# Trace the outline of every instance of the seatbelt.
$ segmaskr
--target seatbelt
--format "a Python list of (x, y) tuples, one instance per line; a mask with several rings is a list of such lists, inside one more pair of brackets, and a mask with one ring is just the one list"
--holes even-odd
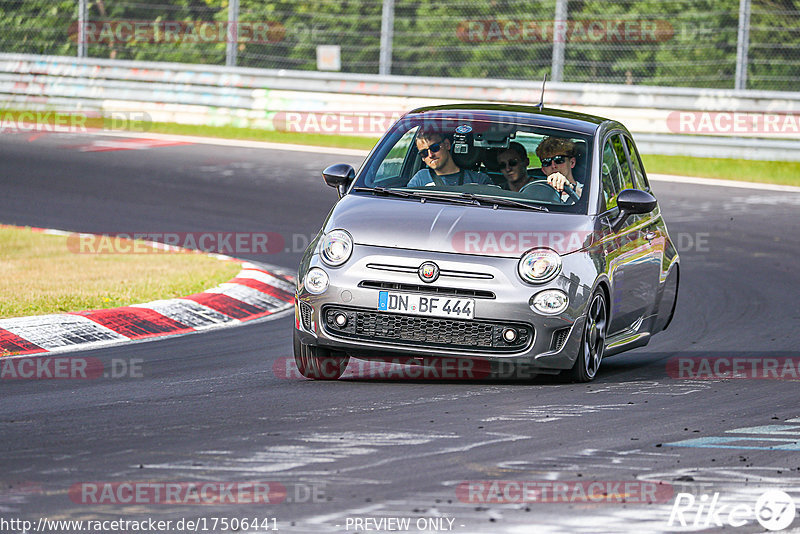
[[(442, 186), (446, 185), (445, 183), (432, 169), (428, 168), (429, 176), (436, 186)], [(464, 181), (465, 175), (464, 169), (459, 169), (458, 184), (459, 186), (464, 185)]]

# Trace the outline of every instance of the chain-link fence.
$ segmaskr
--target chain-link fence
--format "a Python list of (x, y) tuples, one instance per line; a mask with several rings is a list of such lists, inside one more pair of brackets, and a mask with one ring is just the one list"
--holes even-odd
[(240, 66), (279, 69), (315, 70), (319, 68), (356, 73), (388, 73), (400, 75), (540, 80), (545, 73), (561, 81), (797, 91), (800, 78), (800, 0), (494, 0), (487, 2), (461, 0), (1, 0), (0, 5), (0, 51)]

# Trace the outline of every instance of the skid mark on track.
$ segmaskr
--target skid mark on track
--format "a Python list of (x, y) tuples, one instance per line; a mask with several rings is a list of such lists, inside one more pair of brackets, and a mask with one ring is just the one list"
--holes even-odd
[(673, 381), (668, 383), (664, 382), (651, 381), (643, 382), (631, 382), (600, 384), (595, 389), (587, 391), (587, 393), (595, 394), (600, 393), (621, 393), (635, 395), (662, 395), (667, 396), (686, 395), (703, 391), (711, 388), (715, 382), (725, 382), (722, 380), (706, 380), (700, 381), (684, 380), (680, 382)]
[[(213, 455), (204, 462), (197, 462), (190, 460), (172, 463), (150, 464), (148, 468), (177, 470), (206, 471), (272, 473), (283, 472), (306, 467), (343, 461), (355, 457), (371, 455), (378, 452), (380, 448), (402, 447), (404, 451), (410, 445), (418, 446), (441, 440), (455, 439), (460, 437), (454, 434), (420, 434), (405, 432), (325, 432), (305, 434), (293, 439), (295, 443), (291, 443), (269, 446), (248, 456), (238, 457)], [(358, 470), (366, 468), (361, 461), (356, 467), (349, 470)], [(392, 453), (391, 458), (396, 461), (403, 453)], [(340, 473), (348, 470), (344, 467), (336, 470)]]
[(489, 417), (481, 420), (485, 422), (506, 421), (524, 421), (541, 423), (557, 421), (561, 419), (597, 413), (605, 411), (614, 411), (630, 406), (626, 404), (611, 404), (607, 405), (545, 405), (529, 408), (521, 409), (508, 414)]
[(415, 399), (409, 399), (374, 400), (369, 403), (356, 404), (349, 406), (333, 406), (320, 409), (311, 409), (282, 416), (280, 420), (292, 422), (303, 421), (313, 418), (328, 418), (332, 416), (337, 416), (364, 413), (373, 413), (381, 411), (396, 411), (399, 407), (423, 405), (442, 403), (482, 396), (486, 394), (498, 394), (507, 393), (506, 389), (499, 387), (482, 387), (479, 391), (469, 391), (461, 393), (419, 396)]

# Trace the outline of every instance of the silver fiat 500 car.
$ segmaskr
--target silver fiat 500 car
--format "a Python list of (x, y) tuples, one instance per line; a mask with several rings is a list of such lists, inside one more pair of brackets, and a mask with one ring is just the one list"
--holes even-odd
[(297, 279), (293, 354), (299, 371), (308, 378), (337, 379), (343, 374), (350, 358), (417, 364), (444, 358), (462, 362), (524, 366), (534, 374), (568, 373), (574, 381), (593, 381), (604, 357), (647, 344), (652, 335), (667, 328), (675, 311), (679, 281), (679, 258), (650, 187), (631, 134), (617, 121), (577, 113), (526, 106), (467, 104), (416, 109), (397, 121), (372, 150), (358, 172), (345, 163), (331, 166), (322, 173), (327, 184), (338, 189), (340, 198), (302, 258)]

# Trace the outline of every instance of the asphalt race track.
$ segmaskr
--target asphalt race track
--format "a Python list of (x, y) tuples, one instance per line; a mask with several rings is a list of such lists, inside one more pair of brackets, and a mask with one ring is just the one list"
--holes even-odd
[[(282, 371), (291, 357), (291, 317), (200, 334), (70, 354), (101, 359), (109, 368), (134, 365), (139, 371), (90, 380), (0, 380), (0, 517), (39, 520), (201, 520), (199, 531), (228, 532), (219, 519), (258, 519), (261, 529), (237, 529), (262, 533), (265, 518), (284, 532), (388, 532), (409, 518), (408, 532), (641, 532), (719, 530), (721, 520), (727, 532), (763, 532), (755, 513), (766, 520), (769, 510), (756, 500), (769, 489), (783, 490), (800, 505), (800, 378), (785, 370), (782, 379), (685, 379), (674, 372), (677, 357), (749, 361), (766, 358), (799, 368), (800, 193), (654, 182), (654, 189), (682, 258), (682, 276), (677, 315), (672, 325), (644, 348), (605, 360), (595, 383), (578, 386), (553, 379), (473, 381), (389, 379), (367, 371), (333, 383), (308, 381)], [(284, 236), (285, 251), (270, 255), (238, 254), (244, 258), (296, 268), (304, 240), (315, 234), (338, 195), (321, 181), (320, 170), (333, 162), (361, 163), (358, 157), (203, 145), (184, 145), (120, 151), (80, 151), (99, 139), (87, 136), (4, 134), (0, 139), (0, 223), (90, 232), (137, 232), (270, 231)], [(226, 502), (199, 505), (190, 500), (169, 503), (140, 500), (93, 503), (95, 487), (156, 483), (269, 483), (271, 503)], [(543, 490), (542, 498), (523, 500), (514, 483), (526, 481)], [(791, 528), (800, 529), (800, 509)]]

